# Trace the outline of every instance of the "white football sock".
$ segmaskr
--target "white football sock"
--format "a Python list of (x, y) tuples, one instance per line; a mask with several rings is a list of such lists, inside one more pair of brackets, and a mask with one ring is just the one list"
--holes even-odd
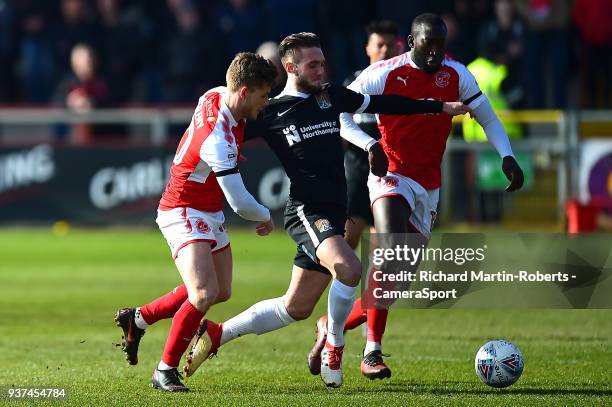
[(149, 327), (149, 325), (144, 319), (140, 311), (140, 308), (136, 308), (135, 313), (135, 323), (137, 327), (144, 330)]
[(353, 305), (356, 288), (344, 284), (336, 279), (334, 279), (329, 290), (328, 303), (328, 330), (327, 341), (333, 346), (344, 346), (344, 338), (343, 333), (345, 324)]
[(381, 342), (367, 341), (366, 344), (363, 354), (364, 354), (364, 356), (371, 352), (376, 350), (381, 351), (382, 349)]
[(176, 368), (178, 367), (173, 367), (166, 364), (162, 361), (160, 361), (157, 368), (159, 370), (170, 370)]
[(221, 339), (221, 345), (246, 334), (254, 333), (259, 335), (285, 327), (295, 321), (288, 313), (284, 304), (284, 297), (260, 301), (238, 315), (223, 323), (223, 329)]

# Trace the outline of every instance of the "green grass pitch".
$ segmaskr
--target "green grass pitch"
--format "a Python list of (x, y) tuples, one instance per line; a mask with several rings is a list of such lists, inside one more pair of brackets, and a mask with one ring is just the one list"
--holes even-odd
[[(360, 328), (348, 334), (344, 361), (345, 383), (341, 389), (328, 389), (306, 370), (306, 355), (312, 343), (315, 319), (325, 311), (326, 303), (323, 299), (310, 319), (266, 335), (241, 338), (220, 349), (218, 357), (206, 363), (187, 383), (193, 391), (187, 394), (166, 394), (149, 387), (151, 373), (160, 356), (170, 323), (165, 320), (149, 328), (141, 343), (140, 364), (129, 367), (118, 347), (120, 332), (112, 320), (117, 307), (140, 305), (176, 286), (180, 280), (159, 231), (118, 229), (71, 230), (66, 236), (56, 236), (48, 229), (2, 229), (0, 235), (0, 387), (63, 387), (69, 390), (69, 399), (53, 405), (145, 405), (299, 405), (316, 406), (339, 405), (456, 405), (599, 405), (612, 404), (612, 310), (393, 310), (390, 314), (384, 350), (393, 356), (387, 359), (394, 375), (389, 381), (369, 381), (358, 373), (363, 340)], [(232, 299), (210, 310), (209, 318), (222, 321), (259, 300), (282, 295), (289, 281), (294, 245), (282, 231), (261, 239), (249, 230), (231, 232), (235, 264)], [(520, 345), (526, 360), (525, 372), (517, 384), (504, 391), (484, 386), (474, 374), (473, 359), (478, 348), (489, 339), (506, 338)], [(12, 403), (0, 397), (0, 404), (18, 405)]]

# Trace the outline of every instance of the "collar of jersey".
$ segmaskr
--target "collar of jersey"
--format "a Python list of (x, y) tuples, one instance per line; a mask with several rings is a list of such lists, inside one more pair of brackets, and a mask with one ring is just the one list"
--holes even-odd
[[(408, 61), (410, 65), (411, 66), (415, 68), (420, 70), (420, 69), (415, 63), (413, 59), (412, 50), (411, 50), (409, 51), (408, 52)], [(441, 66), (445, 66), (446, 65), (447, 57), (445, 56), (442, 62)]]
[(306, 93), (300, 92), (293, 90), (289, 90), (286, 86), (281, 93), (274, 98), (277, 99), (284, 96), (290, 96), (304, 98), (304, 99), (309, 97), (311, 95)]
[(225, 115), (226, 115), (229, 120), (230, 124), (231, 127), (235, 127), (238, 123), (237, 122), (233, 116), (230, 109), (229, 108), (226, 104), (224, 98), (221, 98), (220, 107), (220, 111)]
[(413, 59), (413, 53), (411, 49), (409, 52), (408, 50), (408, 61), (410, 66), (412, 66), (412, 67), (420, 70), (420, 69), (416, 64)]

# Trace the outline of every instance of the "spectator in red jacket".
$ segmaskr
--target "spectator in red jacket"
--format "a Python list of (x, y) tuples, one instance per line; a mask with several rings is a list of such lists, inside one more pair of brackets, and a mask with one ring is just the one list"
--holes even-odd
[[(107, 107), (110, 103), (110, 90), (105, 80), (97, 75), (97, 64), (95, 51), (87, 44), (77, 44), (72, 50), (70, 58), (72, 73), (68, 74), (60, 83), (56, 89), (54, 98), (55, 104), (68, 108), (80, 114), (88, 113), (93, 108)], [(94, 135), (101, 135), (107, 131), (101, 126), (94, 127), (78, 124), (72, 129), (71, 142), (78, 144), (84, 144), (92, 141)], [(65, 132), (60, 131), (59, 138), (65, 137)]]

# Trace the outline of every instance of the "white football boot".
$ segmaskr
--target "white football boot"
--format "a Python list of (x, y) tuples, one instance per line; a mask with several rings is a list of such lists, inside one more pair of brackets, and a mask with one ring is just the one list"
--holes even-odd
[(333, 346), (326, 342), (321, 354), (321, 368), (320, 375), (326, 386), (336, 388), (341, 386), (343, 381), (343, 376), (341, 366), (344, 346), (337, 347)]

